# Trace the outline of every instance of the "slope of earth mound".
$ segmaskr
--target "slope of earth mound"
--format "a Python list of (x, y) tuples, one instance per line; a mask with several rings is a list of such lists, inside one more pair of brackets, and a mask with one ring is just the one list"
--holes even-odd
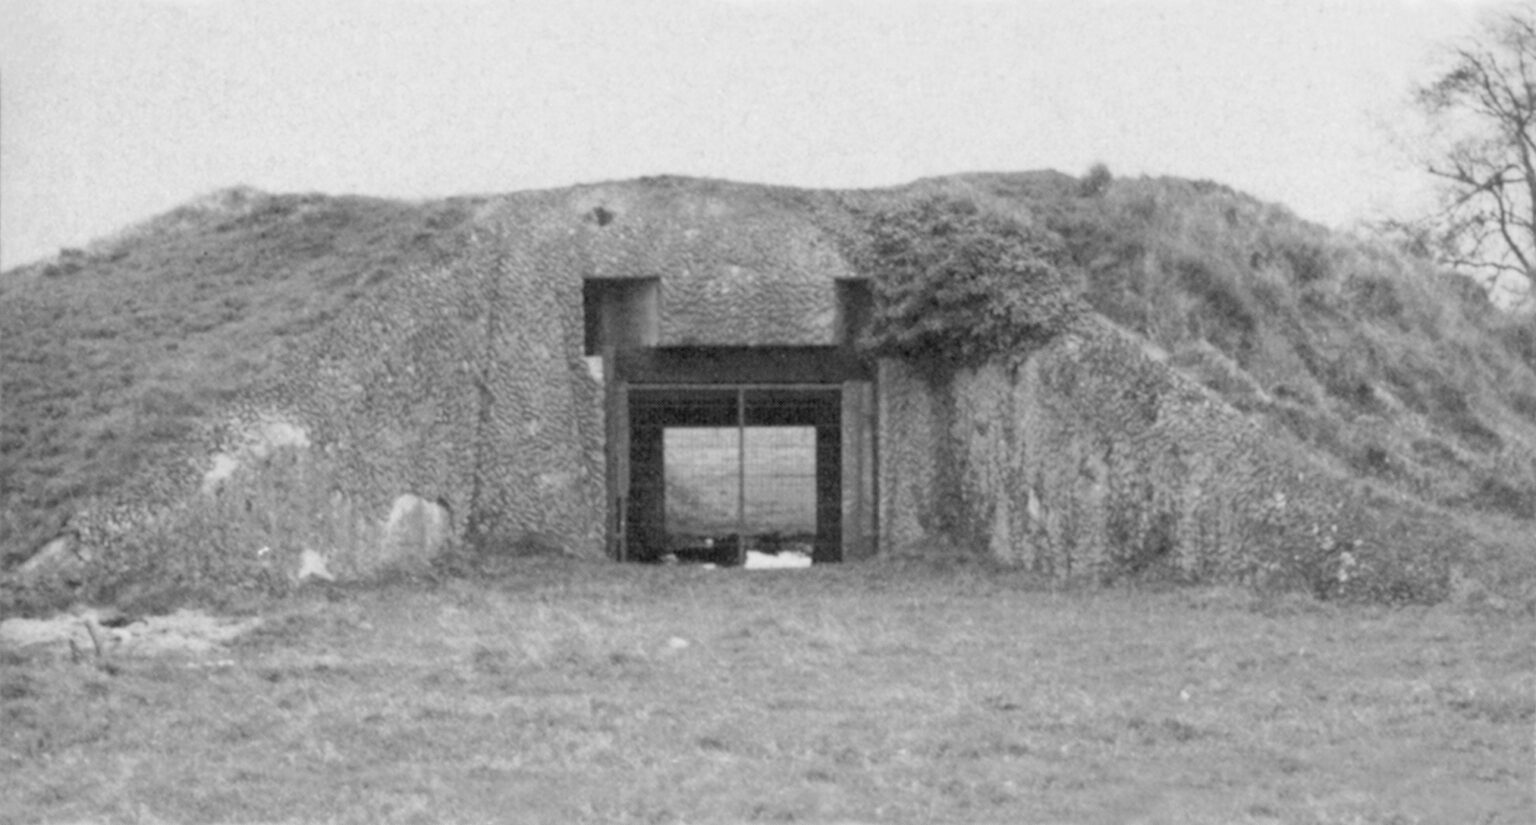
[[(1050, 233), (1073, 297), (1181, 374), (1199, 383), (1266, 433), (1383, 501), (1452, 526), (1463, 545), (1443, 548), (1467, 574), (1535, 599), (1536, 558), (1527, 535), (1536, 517), (1536, 323), (1495, 309), (1471, 283), (1376, 241), (1335, 233), (1218, 184), (1172, 179), (1083, 180), (1056, 173), (956, 175), (873, 192), (814, 192), (669, 177), (627, 184), (637, 219), (668, 226), (681, 220), (651, 203), (683, 204), (692, 191), (705, 211), (713, 198), (766, 216), (741, 251), (778, 261), (765, 228), (787, 216), (846, 241), (842, 250), (810, 250), (805, 255), (855, 269), (872, 211), (934, 200), (971, 203), (984, 214)], [(71, 519), (89, 509), (175, 498), (174, 486), (213, 451), (204, 425), (230, 407), (260, 396), (296, 364), (314, 364), (347, 320), (396, 317), (358, 309), (386, 303), (402, 273), (478, 272), (487, 262), (467, 263), (465, 248), (491, 249), (500, 233), (519, 231), (508, 216), (535, 215), (565, 195), (533, 193), (409, 203), (367, 198), (267, 194), (240, 187), (211, 195), (85, 248), (0, 274), (0, 568), (15, 568), (70, 529)], [(680, 230), (669, 246), (634, 254), (684, 254), (690, 235)], [(600, 203), (590, 213), (597, 227), (614, 218)], [(617, 250), (598, 243), (580, 255)]]
[(56, 258), (0, 273), (0, 566), (15, 565), (60, 531), (71, 515), (96, 498), (115, 495), (127, 481), (156, 466), (183, 458), (199, 421), (243, 391), (272, 378), (284, 354), (302, 346), (347, 307), (409, 267), (428, 264), (446, 255), (453, 236), (487, 199), (461, 198), (415, 204), (370, 198), (264, 194), (246, 187), (214, 193), (83, 249), (64, 249)]

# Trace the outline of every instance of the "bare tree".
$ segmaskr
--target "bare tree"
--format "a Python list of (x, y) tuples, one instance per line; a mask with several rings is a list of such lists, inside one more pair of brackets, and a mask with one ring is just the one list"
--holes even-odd
[(1536, 144), (1531, 127), (1536, 118), (1536, 6), (1521, 3), (1487, 19), (1476, 36), (1463, 45), (1451, 48), (1449, 67), (1430, 82), (1413, 90), (1415, 102), (1429, 124), (1431, 139), (1423, 168), (1442, 185), (1437, 213), (1420, 228), (1419, 239), (1433, 255), (1490, 286), (1516, 275), (1527, 294), (1536, 278)]

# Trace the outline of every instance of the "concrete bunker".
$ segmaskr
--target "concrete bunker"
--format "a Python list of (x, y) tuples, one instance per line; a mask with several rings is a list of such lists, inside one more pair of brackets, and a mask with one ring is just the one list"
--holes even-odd
[[(439, 556), (474, 558), (547, 553), (630, 561), (715, 553), (734, 559), (772, 547), (809, 548), (815, 561), (958, 555), (984, 556), (1058, 578), (1105, 582), (1133, 575), (1195, 581), (1267, 581), (1287, 576), (1337, 590), (1339, 569), (1391, 557), (1387, 542), (1371, 551), (1376, 511), (1332, 475), (1170, 364), (1145, 338), (1089, 311), (1044, 339), (986, 359), (950, 360), (926, 343), (909, 352), (875, 345), (870, 279), (887, 301), (903, 254), (882, 252), (870, 217), (930, 192), (995, 203), (982, 184), (951, 179), (888, 191), (823, 193), (664, 177), (509, 196), (487, 202), (441, 261), (408, 268), (355, 303), (287, 359), (279, 379), (253, 387), (210, 422), (208, 462), (156, 465), (130, 495), (70, 521), (76, 557), (106, 558), (105, 570), (151, 546), (191, 572), (214, 569), (231, 582), (271, 577), (274, 558), (319, 554), (339, 581), (423, 569)], [(714, 497), (714, 514), (668, 499), (669, 454), (672, 473)]]
[(608, 495), (607, 554), (616, 560), (638, 562), (704, 562), (735, 567), (766, 556), (822, 564), (873, 555), (876, 550), (875, 393), (873, 364), (853, 347), (861, 324), (868, 318), (869, 290), (863, 281), (838, 281), (835, 343), (831, 345), (658, 345), (664, 284), (661, 278), (585, 279), (586, 353), (590, 370), (604, 385), (606, 483)]

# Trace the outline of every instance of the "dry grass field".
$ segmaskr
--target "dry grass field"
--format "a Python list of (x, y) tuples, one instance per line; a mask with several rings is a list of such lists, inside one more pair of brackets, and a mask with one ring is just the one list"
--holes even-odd
[(144, 822), (580, 822), (1503, 823), (1536, 822), (1533, 728), (1536, 724), (1536, 616), (1463, 604), (1398, 608), (1339, 605), (1225, 589), (1061, 591), (1019, 574), (973, 565), (863, 564), (779, 572), (605, 565), (532, 558), (474, 577), (302, 591), (286, 598), (207, 606), (260, 624), (227, 644), (201, 652), (135, 653), (126, 645), (99, 658), (47, 645), (0, 648), (0, 822)]
[[(743, 516), (748, 534), (774, 532), (797, 534), (816, 532), (815, 469), (815, 430), (810, 427), (750, 427), (740, 436), (735, 428), (674, 428), (665, 432), (667, 523), (672, 530), (704, 536), (735, 533), (741, 528)], [(745, 502), (739, 501), (743, 479), (746, 483)], [(745, 456), (745, 479), (741, 474)], [(743, 502), (744, 512), (737, 512)]]

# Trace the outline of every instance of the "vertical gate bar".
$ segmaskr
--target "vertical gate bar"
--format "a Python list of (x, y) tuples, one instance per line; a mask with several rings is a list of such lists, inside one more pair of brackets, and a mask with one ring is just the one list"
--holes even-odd
[(620, 562), (629, 562), (627, 533), (628, 529), (627, 506), (627, 498), (619, 497), (616, 502), (616, 514), (617, 522), (616, 529), (618, 536), (618, 554)]
[(737, 387), (738, 455), (738, 519), (737, 542), (737, 564), (744, 566), (746, 559), (745, 534), (746, 519), (745, 514), (746, 501), (745, 402), (745, 388)]
[(608, 498), (613, 516), (610, 526), (610, 552), (621, 562), (628, 562), (627, 515), (626, 511), (629, 482), (629, 455), (630, 421), (627, 384), (619, 379), (614, 348), (605, 344), (602, 356), (605, 409), (605, 457), (607, 464), (605, 476)]
[(842, 554), (845, 559), (856, 557), (862, 536), (864, 510), (862, 494), (863, 450), (858, 448), (861, 443), (859, 426), (857, 385), (852, 382), (844, 382), (840, 388), (839, 409), (839, 425), (842, 432), (842, 442), (854, 448), (843, 452), (840, 471), (842, 487), (840, 494), (843, 516)]
[(827, 425), (823, 420), (815, 428), (815, 447), (816, 537), (813, 547), (813, 563), (829, 563), (842, 561), (842, 466), (841, 425)]

